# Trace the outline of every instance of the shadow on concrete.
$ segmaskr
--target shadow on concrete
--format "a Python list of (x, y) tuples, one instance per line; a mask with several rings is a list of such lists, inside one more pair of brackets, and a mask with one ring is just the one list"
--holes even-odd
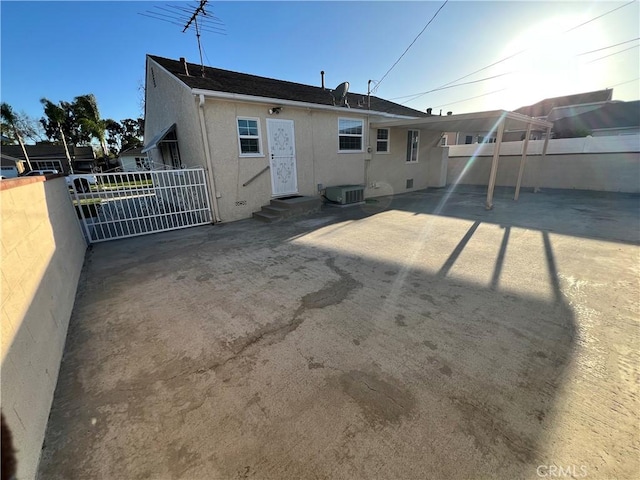
[[(327, 225), (344, 234), (350, 222), (373, 214), (364, 210), (333, 210), (308, 218), (269, 226), (246, 222), (176, 232), (97, 245), (87, 260), (63, 360), (40, 469), (41, 478), (206, 478), (239, 478), (250, 473), (257, 478), (532, 478), (543, 457), (546, 433), (553, 427), (555, 402), (574, 349), (575, 317), (561, 295), (556, 262), (547, 232), (543, 232), (546, 268), (554, 297), (550, 302), (525, 294), (496, 290), (510, 233), (506, 226), (489, 286), (447, 275), (482, 222), (451, 206), (446, 214), (475, 221), (436, 274), (415, 264), (402, 265), (367, 254), (345, 254), (339, 243), (326, 248), (305, 240), (305, 235)], [(430, 213), (435, 203), (418, 194), (391, 206), (419, 213)]]

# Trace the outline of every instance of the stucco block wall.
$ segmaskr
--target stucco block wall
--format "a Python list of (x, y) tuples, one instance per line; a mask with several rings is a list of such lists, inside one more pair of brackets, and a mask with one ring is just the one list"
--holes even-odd
[[(543, 165), (540, 156), (527, 157), (522, 187), (538, 187), (634, 193), (640, 193), (640, 154), (634, 153), (547, 155)], [(458, 184), (488, 185), (492, 157), (477, 157), (472, 161), (463, 157), (448, 158), (447, 184), (455, 183), (468, 162), (468, 169), (460, 178)], [(496, 186), (515, 186), (519, 167), (520, 156), (500, 156), (496, 181)]]
[(34, 177), (29, 179), (4, 180), (0, 194), (2, 260), (1, 264), (2, 280), (1, 290), (2, 320), (1, 350), (2, 366), (0, 387), (2, 410), (13, 434), (18, 460), (18, 479), (35, 478), (47, 421), (56, 383), (77, 286), (85, 255), (86, 245), (63, 177), (45, 181), (41, 178)]
[[(176, 130), (182, 165), (189, 167), (206, 167), (206, 162), (199, 120), (197, 99), (193, 95), (189, 88), (154, 62), (147, 59), (145, 98), (145, 127), (144, 138), (145, 146), (157, 134), (174, 123), (178, 124)], [(155, 149), (148, 153), (153, 162), (160, 162), (159, 151)]]
[[(626, 137), (611, 137), (563, 139), (549, 141), (548, 153), (543, 161), (541, 156), (543, 141), (530, 142), (522, 186), (527, 187), (538, 187), (634, 193), (640, 193), (640, 144), (636, 135)], [(494, 145), (460, 146), (450, 147), (447, 175), (447, 184), (457, 183), (479, 185), (487, 185), (490, 173)], [(496, 180), (496, 186), (515, 186), (517, 178), (523, 142), (510, 142), (502, 145)], [(476, 156), (469, 155), (475, 150)]]
[[(205, 119), (217, 190), (219, 197), (218, 202), (222, 220), (226, 222), (250, 217), (252, 213), (258, 211), (272, 199), (271, 172), (267, 170), (247, 186), (242, 186), (255, 175), (269, 165), (267, 123), (268, 118), (280, 120), (293, 120), (294, 126), (298, 187), (299, 194), (313, 196), (318, 194), (317, 185), (331, 186), (351, 183), (364, 184), (364, 175), (367, 138), (366, 118), (350, 112), (328, 112), (285, 106), (279, 115), (269, 115), (268, 110), (276, 104), (234, 102), (207, 98), (205, 106)], [(364, 151), (353, 153), (338, 153), (338, 118), (356, 118), (364, 120), (365, 129), (363, 141)], [(262, 155), (258, 157), (241, 157), (239, 151), (237, 125), (236, 121), (238, 117), (258, 118), (260, 126)]]

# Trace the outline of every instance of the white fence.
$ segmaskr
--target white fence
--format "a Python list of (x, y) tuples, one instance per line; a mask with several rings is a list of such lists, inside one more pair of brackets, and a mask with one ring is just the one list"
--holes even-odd
[(183, 228), (211, 223), (212, 219), (204, 168), (131, 173), (113, 173), (78, 175), (68, 177), (71, 196), (88, 241), (92, 243)]
[[(640, 135), (622, 135), (613, 137), (592, 137), (550, 140), (545, 160), (541, 156), (544, 141), (530, 141), (522, 187), (532, 187), (636, 193), (640, 193)], [(447, 169), (447, 184), (487, 185), (490, 176), (491, 162), (495, 144), (450, 145)], [(523, 145), (522, 141), (502, 143), (496, 181), (496, 185), (514, 187), (517, 179)]]

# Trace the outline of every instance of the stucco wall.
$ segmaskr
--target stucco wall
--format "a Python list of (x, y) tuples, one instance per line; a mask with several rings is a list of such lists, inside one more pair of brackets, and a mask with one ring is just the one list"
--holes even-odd
[[(372, 129), (370, 134), (372, 151), (371, 160), (367, 168), (367, 174), (365, 196), (372, 197), (402, 193), (426, 188), (430, 186), (439, 186), (444, 177), (442, 173), (447, 164), (441, 161), (447, 150), (437, 146), (442, 135), (438, 132), (421, 130), (419, 137), (418, 163), (406, 163), (407, 149), (407, 128), (391, 128), (390, 132), (389, 153), (379, 153), (375, 152), (376, 129)], [(407, 188), (408, 179), (413, 179), (413, 188)]]
[[(549, 188), (640, 193), (640, 159), (638, 154), (628, 153), (609, 154), (548, 155), (542, 166), (540, 156), (528, 157), (523, 178), (522, 187), (533, 187), (537, 186)], [(470, 163), (468, 158), (456, 157), (448, 160), (447, 184), (455, 183), (468, 162), (469, 167), (459, 180), (459, 184), (488, 185), (492, 157), (477, 157)], [(520, 156), (500, 156), (496, 184), (498, 186), (516, 186)]]
[[(176, 131), (180, 153), (181, 163), (189, 167), (206, 167), (206, 162), (199, 121), (197, 100), (192, 94), (189, 88), (154, 62), (147, 58), (147, 63), (145, 97), (145, 126), (144, 139), (145, 145), (152, 140), (154, 136), (174, 123), (178, 124)], [(159, 149), (153, 149), (149, 154), (150, 160), (156, 163), (161, 162)]]
[(2, 357), (1, 390), (2, 410), (13, 434), (18, 460), (18, 479), (34, 478), (45, 432), (79, 277), (83, 262), (86, 246), (64, 179), (59, 177), (45, 182), (43, 177), (31, 177), (27, 179), (2, 180), (0, 193), (2, 254), (1, 270), (2, 274), (2, 322), (1, 353)]
[[(300, 195), (318, 195), (317, 184), (329, 186), (353, 183), (364, 183), (364, 174), (367, 139), (367, 128), (366, 117), (350, 111), (340, 112), (328, 112), (284, 106), (279, 115), (269, 115), (268, 110), (276, 104), (232, 102), (208, 98), (205, 105), (205, 119), (219, 197), (218, 201), (222, 221), (231, 221), (249, 217), (263, 206), (269, 204), (272, 194), (270, 171), (265, 172), (246, 187), (242, 185), (269, 164), (268, 152), (267, 119), (294, 120), (298, 189)], [(338, 153), (338, 117), (363, 119), (365, 123), (364, 152), (350, 153)], [(259, 157), (240, 157), (236, 121), (237, 117), (258, 118), (260, 123), (262, 150), (263, 155)]]

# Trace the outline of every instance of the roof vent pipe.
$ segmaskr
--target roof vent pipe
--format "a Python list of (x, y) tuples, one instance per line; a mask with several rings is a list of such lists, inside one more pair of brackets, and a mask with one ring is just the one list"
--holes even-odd
[(324, 71), (321, 71), (321, 85), (323, 90), (325, 90), (325, 81), (324, 77), (325, 73)]
[(189, 72), (187, 63), (185, 58), (184, 57), (180, 57), (180, 62), (183, 68), (184, 72), (186, 76), (189, 76)]

